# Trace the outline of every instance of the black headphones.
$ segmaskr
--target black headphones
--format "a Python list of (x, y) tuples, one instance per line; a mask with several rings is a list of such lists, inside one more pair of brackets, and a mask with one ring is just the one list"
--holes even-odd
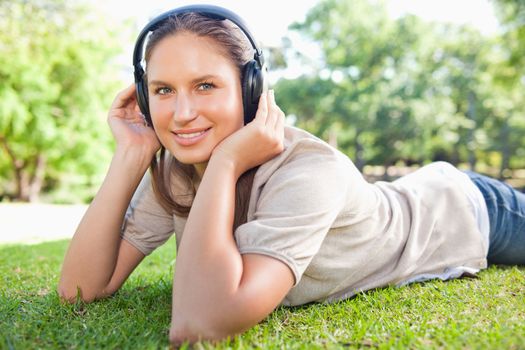
[(257, 110), (259, 98), (264, 90), (265, 78), (265, 70), (263, 52), (257, 45), (247, 26), (239, 16), (229, 10), (221, 7), (210, 5), (190, 5), (171, 10), (158, 16), (148, 23), (140, 33), (136, 42), (133, 54), (134, 77), (136, 86), (137, 101), (140, 109), (149, 125), (152, 125), (151, 117), (149, 109), (148, 87), (145, 77), (145, 71), (142, 65), (144, 48), (144, 44), (149, 33), (160, 27), (164, 21), (171, 17), (190, 12), (195, 12), (210, 18), (220, 20), (229, 20), (239, 27), (247, 37), (255, 51), (254, 58), (245, 64), (242, 74), (241, 83), (244, 112), (244, 120), (245, 124), (249, 123), (254, 117)]

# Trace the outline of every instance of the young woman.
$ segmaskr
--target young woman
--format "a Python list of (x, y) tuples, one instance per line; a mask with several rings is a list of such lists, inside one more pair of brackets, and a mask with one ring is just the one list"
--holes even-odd
[[(173, 343), (203, 339), (219, 339), (242, 332), (262, 320), (279, 305), (298, 305), (310, 302), (338, 300), (372, 288), (435, 278), (447, 279), (475, 273), (490, 263), (525, 264), (525, 196), (501, 183), (474, 173), (465, 174), (447, 163), (434, 163), (392, 183), (368, 184), (348, 158), (322, 141), (304, 131), (284, 125), (284, 114), (276, 104), (273, 91), (263, 91), (253, 120), (245, 124), (245, 66), (255, 56), (247, 36), (235, 25), (217, 16), (189, 11), (167, 17), (157, 25), (148, 40), (145, 52), (146, 70), (144, 85), (131, 85), (117, 95), (107, 116), (117, 145), (115, 153), (105, 180), (74, 235), (64, 261), (59, 288), (61, 297), (72, 301), (79, 295), (85, 302), (106, 297), (117, 291), (137, 265), (175, 232), (177, 240), (177, 260), (175, 268), (170, 339)], [(145, 123), (137, 101), (137, 89), (144, 89), (146, 106), (140, 106), (151, 126)]]

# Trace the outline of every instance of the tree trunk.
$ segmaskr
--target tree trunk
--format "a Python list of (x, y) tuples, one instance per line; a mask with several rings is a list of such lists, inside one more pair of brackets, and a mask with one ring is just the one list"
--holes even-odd
[(365, 164), (365, 159), (364, 161), (363, 153), (364, 149), (362, 144), (360, 142), (360, 138), (361, 130), (357, 129), (359, 130), (356, 130), (356, 134), (354, 143), (355, 147), (355, 165), (360, 172), (362, 172)]
[(390, 161), (385, 161), (383, 164), (383, 169), (384, 167), (383, 173), (381, 176), (381, 180), (384, 181), (392, 181), (393, 179), (393, 178), (389, 173), (389, 171), (390, 167), (394, 165), (394, 162)]
[(504, 179), (504, 171), (509, 168), (510, 159), (511, 153), (510, 155), (509, 138), (509, 132), (510, 132), (508, 124), (508, 119), (505, 119), (500, 131), (500, 143), (501, 163), (499, 171), (499, 179)]
[(15, 174), (16, 188), (15, 199), (18, 201), (29, 202), (29, 179), (28, 172), (24, 171), (25, 165), (24, 161), (24, 166), (18, 167), (15, 166)]
[(29, 184), (29, 188), (28, 197), (29, 202), (37, 202), (43, 185), (45, 173), (46, 162), (46, 158), (43, 154), (39, 154), (36, 158), (34, 171), (33, 175)]
[[(33, 202), (37, 201), (43, 184), (45, 172), (46, 160), (45, 156), (43, 154), (39, 154), (32, 159), (23, 160), (18, 158), (14, 151), (12, 150), (4, 136), (0, 134), (0, 142), (7, 154), (10, 160), (14, 170), (15, 182), (16, 188), (14, 198), (16, 201)], [(31, 176), (31, 169), (35, 170)]]
[(6, 152), (12, 164), (15, 178), (16, 189), (15, 192), (15, 199), (23, 201), (24, 200), (25, 192), (26, 188), (25, 183), (27, 183), (25, 174), (23, 170), (25, 166), (25, 162), (19, 159), (17, 159), (16, 155), (7, 142), (6, 137), (0, 134), (0, 142), (2, 146)]
[(468, 159), (470, 170), (475, 171), (477, 161), (474, 146), (474, 134), (477, 127), (476, 113), (475, 104), (475, 96), (474, 92), (470, 91), (468, 95), (468, 105), (467, 118), (473, 122), (474, 126), (473, 128), (469, 129), (468, 134), (467, 141)]

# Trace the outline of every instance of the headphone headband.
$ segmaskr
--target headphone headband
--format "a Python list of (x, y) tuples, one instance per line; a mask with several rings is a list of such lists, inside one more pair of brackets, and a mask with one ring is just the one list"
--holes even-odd
[(254, 55), (254, 59), (259, 65), (259, 67), (263, 67), (264, 63), (264, 59), (262, 51), (257, 45), (246, 23), (240, 17), (230, 10), (218, 6), (210, 5), (189, 5), (174, 9), (159, 15), (149, 22), (149, 23), (140, 33), (136, 42), (133, 54), (133, 62), (135, 83), (141, 80), (144, 72), (141, 62), (143, 58), (143, 44), (148, 34), (158, 28), (164, 21), (170, 17), (190, 12), (195, 12), (214, 19), (223, 20), (231, 20), (237, 27), (241, 29), (250, 42), (255, 51)]

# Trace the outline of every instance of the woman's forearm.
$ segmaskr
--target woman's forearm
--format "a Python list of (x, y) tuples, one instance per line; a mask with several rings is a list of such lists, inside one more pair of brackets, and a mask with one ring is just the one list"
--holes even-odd
[(81, 221), (73, 237), (64, 260), (59, 287), (60, 294), (67, 299), (75, 298), (79, 289), (83, 300), (92, 300), (103, 293), (111, 278), (115, 269), (121, 239), (120, 230), (125, 212), (133, 194), (145, 172), (151, 158), (139, 152), (117, 149), (111, 163), (105, 179), (102, 185)]
[[(229, 136), (216, 146), (207, 165), (189, 215), (178, 253), (174, 279), (172, 321), (170, 336), (172, 342), (176, 344), (185, 340), (195, 341), (200, 338), (217, 339), (240, 332), (252, 326), (263, 318), (277, 306), (293, 283), (291, 274), (287, 267), (271, 258), (265, 257), (241, 256), (234, 239), (233, 228), (236, 182), (243, 172), (255, 166), (263, 164), (282, 152), (284, 148), (284, 114), (275, 103), (273, 90), (261, 95), (256, 116), (254, 120)], [(269, 274), (277, 272), (277, 288), (268, 288)], [(260, 299), (260, 306), (255, 305)]]
[[(235, 172), (235, 168), (226, 162), (215, 162), (211, 160), (206, 169), (193, 204), (178, 251), (174, 280), (172, 330), (179, 332), (190, 329), (190, 333), (201, 328), (213, 329), (216, 324), (223, 322), (228, 322), (228, 312), (235, 312), (232, 308), (226, 307), (235, 300), (243, 273), (243, 262), (233, 236), (232, 228), (235, 205), (235, 187), (238, 176)], [(210, 322), (204, 326), (202, 322)]]

